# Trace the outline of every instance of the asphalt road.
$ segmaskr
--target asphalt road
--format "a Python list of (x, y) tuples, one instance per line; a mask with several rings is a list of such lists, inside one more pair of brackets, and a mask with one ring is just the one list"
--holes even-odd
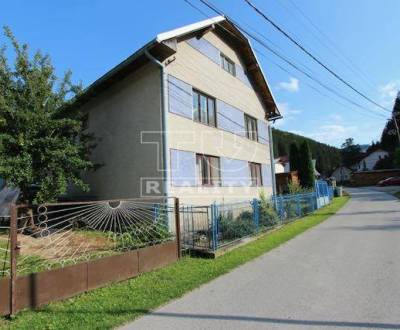
[(176, 300), (128, 325), (124, 329), (276, 329), (400, 329), (400, 202), (388, 194), (370, 189), (351, 189), (352, 199), (341, 211), (320, 225), (306, 232), (278, 248)]

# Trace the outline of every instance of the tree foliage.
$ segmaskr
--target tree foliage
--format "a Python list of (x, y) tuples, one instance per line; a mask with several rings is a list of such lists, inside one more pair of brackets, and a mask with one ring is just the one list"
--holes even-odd
[(315, 178), (314, 167), (312, 161), (311, 152), (309, 147), (307, 141), (305, 141), (301, 144), (300, 149), (299, 167), (298, 172), (301, 186), (305, 188), (313, 188), (315, 183)]
[(284, 154), (280, 154), (278, 149), (278, 145), (282, 142), (286, 146), (286, 150), (289, 150), (289, 157), (290, 155), (290, 149), (289, 148), (292, 143), (296, 143), (299, 147), (304, 141), (307, 141), (312, 154), (312, 158), (316, 160), (316, 168), (322, 175), (329, 176), (333, 171), (337, 167), (341, 164), (341, 154), (340, 149), (323, 143), (321, 143), (303, 136), (287, 132), (277, 129), (273, 129), (272, 132), (273, 132), (274, 152), (275, 157), (284, 156)]
[(298, 148), (297, 143), (294, 142), (290, 144), (289, 158), (290, 168), (291, 171), (297, 171), (299, 168), (299, 157), (300, 157)]
[(395, 152), (394, 153), (393, 160), (393, 164), (395, 168), (400, 168), (400, 148), (396, 148)]
[(85, 190), (89, 188), (80, 178), (81, 172), (93, 168), (93, 164), (89, 161), (88, 157), (93, 144), (93, 137), (83, 133), (83, 114), (77, 110), (66, 107), (72, 98), (81, 91), (81, 87), (73, 84), (71, 80), (71, 71), (65, 73), (62, 79), (57, 78), (49, 57), (38, 51), (31, 57), (29, 53), (27, 44), (19, 44), (9, 28), (4, 28), (4, 34), (9, 42), (14, 53), (13, 65), (10, 65), (6, 53), (6, 44), (1, 48), (0, 55), (0, 175), (10, 185), (20, 188), (23, 201), (31, 200), (30, 189), (34, 186), (38, 187), (34, 202), (43, 202), (55, 200), (58, 196), (66, 192), (69, 182)]
[(360, 145), (354, 143), (354, 139), (352, 138), (347, 138), (341, 147), (342, 163), (345, 166), (350, 167), (356, 163), (359, 159), (362, 154)]
[(392, 117), (386, 124), (382, 132), (380, 144), (382, 148), (390, 153), (394, 152), (396, 148), (400, 146), (396, 130), (396, 126), (394, 120), (396, 117), (398, 125), (400, 124), (399, 120), (400, 116), (400, 93), (398, 93), (397, 97), (396, 97), (392, 112)]
[(278, 152), (279, 156), (287, 156), (288, 152), (287, 151), (287, 145), (282, 141), (278, 141)]
[(382, 158), (377, 161), (373, 169), (375, 170), (390, 169), (394, 168), (393, 155), (394, 154), (389, 154), (389, 155)]

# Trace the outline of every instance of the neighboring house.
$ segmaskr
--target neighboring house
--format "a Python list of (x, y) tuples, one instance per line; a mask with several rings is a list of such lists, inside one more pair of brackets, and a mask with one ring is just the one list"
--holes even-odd
[(335, 169), (331, 175), (332, 179), (333, 178), (338, 182), (345, 182), (350, 180), (352, 172), (350, 169), (344, 166), (339, 166), (339, 167)]
[(17, 202), (19, 196), (20, 190), (17, 188), (11, 188), (7, 187), (6, 182), (2, 179), (0, 177), (0, 218), (4, 217), (9, 216), (10, 210), (10, 205)]
[(379, 160), (384, 158), (388, 156), (388, 152), (380, 149), (378, 149), (366, 155), (360, 160), (355, 164), (351, 167), (356, 171), (369, 171), (374, 169), (374, 167)]
[(92, 155), (93, 162), (103, 164), (97, 171), (84, 176), (91, 188), (90, 194), (99, 199), (111, 199), (158, 195), (179, 197), (182, 203), (199, 204), (208, 204), (215, 201), (248, 200), (259, 196), (261, 190), (271, 195), (273, 186), (269, 121), (277, 119), (281, 117), (262, 71), (248, 40), (239, 30), (224, 17), (217, 17), (161, 34), (91, 85), (75, 102), (73, 106), (80, 106), (87, 114), (87, 129), (100, 139)]
[(280, 157), (275, 159), (275, 172), (276, 174), (283, 173), (289, 173), (290, 171), (290, 164), (288, 156), (280, 156)]

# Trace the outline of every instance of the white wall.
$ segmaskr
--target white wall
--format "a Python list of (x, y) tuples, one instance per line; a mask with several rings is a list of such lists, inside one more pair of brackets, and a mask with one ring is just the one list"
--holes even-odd
[(337, 182), (348, 181), (349, 181), (351, 177), (351, 172), (349, 168), (341, 166), (343, 167), (339, 167), (332, 173), (331, 177), (335, 178)]
[(379, 159), (384, 158), (387, 156), (388, 156), (388, 152), (381, 150), (377, 150), (367, 156), (362, 160), (358, 163), (358, 166), (357, 171), (369, 170), (373, 170), (375, 165)]

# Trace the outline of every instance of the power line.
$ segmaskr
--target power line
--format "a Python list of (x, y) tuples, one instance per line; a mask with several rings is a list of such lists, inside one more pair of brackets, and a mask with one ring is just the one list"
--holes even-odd
[[(312, 29), (308, 29), (321, 43), (328, 47), (332, 50), (338, 55), (342, 57), (346, 61), (342, 61), (352, 72), (356, 74), (367, 83), (370, 87), (374, 88), (376, 87), (372, 80), (367, 77), (366, 73), (357, 66), (330, 37), (319, 28), (312, 20), (293, 0), (288, 0), (291, 4), (296, 10), (323, 38), (319, 38), (316, 34), (312, 33)], [(282, 5), (282, 0), (280, 0), (280, 1)]]
[[(385, 111), (392, 112), (387, 109), (363, 93), (353, 86), (320, 60), (310, 52), (303, 46), (291, 36), (286, 32), (278, 25), (263, 12), (259, 9), (249, 0), (244, 0), (254, 11), (268, 22), (277, 30), (287, 38), (301, 50), (313, 60), (321, 66), (332, 75), (359, 95), (371, 103), (384, 110)], [(199, 0), (206, 4), (207, 1), (203, 0)]]
[[(343, 99), (355, 106), (363, 110), (368, 111), (375, 115), (379, 115), (371, 109), (368, 109), (359, 104), (346, 96), (341, 94), (332, 88), (328, 86), (307, 72), (300, 68), (295, 64), (284, 56), (272, 48), (264, 42), (245, 29), (238, 23), (233, 19), (229, 17), (215, 6), (204, 0), (200, 0), (200, 1), (219, 15), (226, 16), (229, 20), (233, 24), (244, 33), (268, 50), (287, 64), (304, 75), (308, 78), (312, 80), (325, 89), (332, 93), (338, 97)], [(237, 38), (232, 32), (226, 29), (221, 25), (219, 23), (219, 26)]]
[[(305, 83), (306, 85), (313, 90), (322, 96), (329, 99), (347, 109), (348, 109), (348, 106), (347, 106), (343, 103), (337, 100), (333, 97), (329, 95), (322, 92), (321, 90), (314, 86), (306, 82)], [(281, 70), (292, 76), (293, 76), (298, 79), (298, 77), (294, 74), (279, 64), (272, 60), (263, 53), (256, 49), (254, 50)], [(387, 120), (387, 117), (381, 114), (382, 113), (369, 112), (361, 111), (356, 108), (353, 108), (352, 110), (364, 115), (367, 115), (375, 119), (383, 119)]]

